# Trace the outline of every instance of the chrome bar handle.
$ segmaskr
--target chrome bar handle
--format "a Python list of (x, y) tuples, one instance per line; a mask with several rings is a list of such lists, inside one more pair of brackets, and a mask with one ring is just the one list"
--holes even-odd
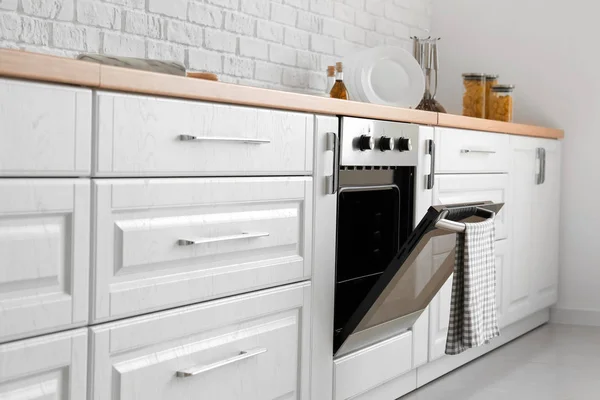
[(539, 161), (539, 171), (536, 175), (536, 185), (540, 185), (544, 183), (545, 177), (544, 179), (545, 167), (545, 149), (543, 148), (536, 148), (536, 161), (540, 160)]
[(181, 141), (195, 141), (218, 142), (232, 142), (236, 143), (257, 144), (267, 144), (271, 142), (271, 139), (251, 138), (247, 138), (225, 137), (207, 137), (188, 135), (179, 135), (178, 138)]
[(430, 162), (430, 174), (425, 176), (425, 189), (431, 189), (434, 187), (435, 179), (435, 141), (430, 139), (426, 141), (426, 154), (431, 155)]
[(265, 237), (271, 235), (267, 232), (255, 232), (253, 233), (245, 232), (240, 234), (216, 237), (212, 237), (192, 239), (179, 239), (176, 243), (180, 246), (189, 246), (193, 245), (215, 243), (219, 242), (232, 241), (244, 239)]
[[(448, 215), (448, 211), (446, 211), (441, 213), (439, 220), (435, 223), (435, 227), (439, 229), (453, 232), (457, 233), (461, 233), (465, 231), (466, 227), (465, 223), (463, 223), (446, 219), (444, 218)], [(489, 213), (488, 219), (495, 219), (496, 215), (492, 210), (484, 210)]]
[(242, 351), (237, 355), (233, 357), (210, 364), (193, 367), (184, 370), (176, 371), (176, 377), (184, 378), (189, 377), (195, 376), (216, 369), (248, 359), (259, 355), (267, 352), (267, 348), (259, 348), (247, 351)]
[(333, 168), (332, 175), (326, 177), (326, 193), (332, 195), (336, 194), (339, 184), (339, 146), (338, 135), (334, 132), (327, 132), (327, 144), (326, 149), (333, 152)]
[(546, 179), (546, 152), (545, 148), (542, 148), (542, 184), (544, 184)]
[(492, 154), (496, 154), (496, 151), (491, 150), (487, 150), (469, 149), (461, 149), (461, 151), (460, 152), (464, 154), (473, 153)]

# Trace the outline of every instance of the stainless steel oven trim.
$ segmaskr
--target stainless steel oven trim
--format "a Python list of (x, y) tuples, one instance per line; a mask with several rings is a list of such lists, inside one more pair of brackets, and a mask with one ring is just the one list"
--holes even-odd
[(339, 191), (340, 193), (348, 191), (371, 191), (382, 190), (395, 189), (399, 192), (401, 191), (400, 190), (398, 186), (394, 184), (385, 184), (387, 185), (383, 185), (361, 186), (345, 186), (340, 188)]

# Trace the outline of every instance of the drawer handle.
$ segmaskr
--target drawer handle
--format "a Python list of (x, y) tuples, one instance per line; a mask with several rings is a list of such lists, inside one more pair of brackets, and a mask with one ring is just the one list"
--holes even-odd
[(196, 141), (219, 142), (231, 142), (251, 144), (267, 144), (272, 141), (268, 139), (264, 139), (256, 138), (258, 139), (248, 138), (242, 138), (220, 137), (201, 137), (190, 135), (179, 135), (178, 137), (180, 141)]
[(490, 150), (486, 150), (468, 149), (461, 149), (460, 153), (475, 153), (492, 154), (496, 154), (496, 151)]
[(237, 355), (233, 357), (220, 361), (216, 362), (212, 364), (197, 366), (182, 370), (176, 372), (176, 376), (182, 378), (189, 377), (201, 374), (228, 365), (239, 362), (246, 359), (254, 357), (263, 353), (267, 352), (267, 348), (259, 348), (247, 351), (242, 351)]
[(213, 243), (238, 240), (252, 238), (256, 238), (265, 237), (271, 234), (267, 232), (258, 232), (252, 233), (246, 232), (241, 234), (207, 238), (189, 239), (179, 239), (176, 243), (180, 246), (188, 246), (192, 245)]

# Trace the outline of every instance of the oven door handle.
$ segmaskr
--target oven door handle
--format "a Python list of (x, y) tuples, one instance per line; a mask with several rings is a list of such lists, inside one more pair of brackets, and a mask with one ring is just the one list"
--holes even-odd
[(334, 132), (327, 132), (327, 143), (326, 150), (333, 152), (333, 168), (332, 172), (330, 176), (326, 176), (326, 193), (330, 195), (336, 194), (339, 184), (339, 144), (338, 135)]

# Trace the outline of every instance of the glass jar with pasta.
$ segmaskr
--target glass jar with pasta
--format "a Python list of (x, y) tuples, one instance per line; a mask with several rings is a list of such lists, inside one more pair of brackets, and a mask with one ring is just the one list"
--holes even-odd
[(515, 86), (513, 85), (494, 85), (491, 89), (491, 97), (490, 99), (491, 103), (490, 110), (491, 114), (489, 119), (500, 121), (509, 122), (513, 122), (513, 93)]
[(465, 73), (463, 76), (464, 91), (463, 96), (463, 115), (471, 117), (481, 118), (485, 118), (485, 105), (486, 81), (485, 74), (475, 73)]
[(490, 119), (491, 119), (491, 88), (496, 85), (498, 84), (499, 75), (491, 74), (487, 74), (486, 77), (486, 90), (485, 101), (486, 107), (485, 118)]

